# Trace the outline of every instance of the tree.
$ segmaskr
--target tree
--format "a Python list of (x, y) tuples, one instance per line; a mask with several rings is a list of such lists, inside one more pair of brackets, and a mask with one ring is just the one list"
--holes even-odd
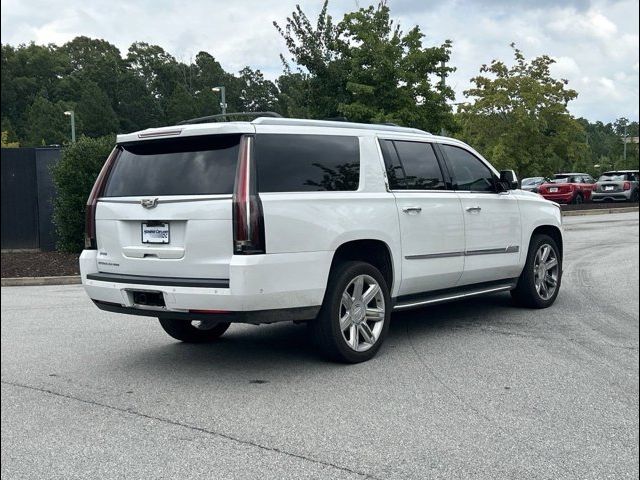
[(478, 148), (496, 167), (514, 169), (522, 176), (549, 175), (562, 170), (586, 170), (589, 166), (589, 157), (584, 128), (568, 113), (567, 104), (577, 97), (577, 92), (567, 87), (567, 81), (555, 79), (550, 75), (550, 67), (555, 61), (544, 55), (527, 62), (522, 52), (513, 45), (515, 64), (509, 67), (502, 61), (494, 60), (488, 65), (482, 65), (480, 75), (471, 79), (473, 87), (463, 93), (472, 101), (461, 106), (458, 117), (462, 130), (461, 137)]
[(42, 95), (38, 95), (26, 111), (26, 122), (28, 126), (26, 132), (26, 138), (24, 146), (30, 146), (34, 147), (55, 144), (62, 144), (70, 140), (70, 134), (69, 119), (64, 115), (65, 107), (62, 103), (53, 103)]
[(91, 137), (98, 137), (114, 133), (118, 130), (118, 119), (113, 109), (109, 98), (105, 92), (94, 82), (88, 80), (82, 83), (79, 99), (75, 108), (75, 112), (79, 122), (78, 132)]
[(239, 99), (241, 107), (241, 111), (272, 111), (278, 109), (278, 89), (274, 83), (266, 79), (260, 70), (253, 70), (249, 67), (245, 67), (240, 73), (240, 81), (242, 85), (241, 93)]
[[(314, 26), (298, 5), (283, 27), (274, 22), (275, 27), (284, 39), (291, 57), (289, 62), (282, 56), (286, 71), (278, 83), (283, 90), (286, 109), (296, 109), (292, 103), (301, 96), (309, 101), (297, 109), (310, 112), (310, 116), (321, 118), (345, 115), (349, 120), (365, 122), (394, 122), (435, 131), (454, 128), (453, 116), (446, 101), (453, 98), (453, 91), (441, 82), (453, 69), (447, 66), (452, 44), (448, 41), (439, 46), (424, 48), (422, 41), (424, 36), (417, 25), (406, 34), (391, 20), (389, 7), (384, 2), (348, 14), (336, 25), (327, 11), (328, 2), (326, 0)], [(297, 72), (293, 72), (290, 63), (297, 65)]]
[(75, 144), (70, 144), (63, 149), (61, 160), (56, 164), (53, 170), (53, 179), (56, 186), (57, 195), (54, 201), (54, 213), (53, 220), (56, 227), (58, 241), (57, 246), (59, 250), (71, 252), (78, 252), (82, 250), (84, 242), (85, 214), (85, 206), (92, 187), (105, 161), (113, 147), (116, 138), (110, 136), (93, 139), (82, 135)]

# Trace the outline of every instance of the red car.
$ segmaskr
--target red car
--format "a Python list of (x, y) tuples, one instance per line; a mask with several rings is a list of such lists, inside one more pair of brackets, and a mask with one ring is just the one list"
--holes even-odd
[(538, 189), (538, 193), (546, 199), (559, 203), (570, 204), (568, 203), (580, 204), (586, 201), (590, 201), (592, 193), (595, 188), (595, 180), (590, 175), (583, 173), (563, 173), (556, 174), (554, 179), (547, 183), (542, 184)]

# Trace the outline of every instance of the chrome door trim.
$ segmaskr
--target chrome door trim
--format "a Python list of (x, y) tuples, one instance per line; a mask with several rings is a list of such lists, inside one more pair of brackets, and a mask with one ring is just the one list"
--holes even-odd
[(475, 250), (461, 251), (446, 252), (430, 254), (425, 254), (407, 255), (403, 258), (409, 260), (444, 258), (450, 257), (465, 256), (490, 255), (493, 254), (504, 254), (517, 253), (521, 250), (519, 246), (509, 246), (502, 248), (496, 248)]
[(494, 254), (498, 254), (519, 253), (519, 246), (509, 246), (505, 248), (482, 249), (476, 250), (470, 250), (465, 252), (465, 256), (487, 255)]
[(425, 254), (411, 255), (405, 256), (405, 259), (410, 260), (424, 259), (439, 258), (445, 258), (463, 256), (466, 254), (462, 251), (455, 251), (453, 252), (448, 252), (429, 254)]

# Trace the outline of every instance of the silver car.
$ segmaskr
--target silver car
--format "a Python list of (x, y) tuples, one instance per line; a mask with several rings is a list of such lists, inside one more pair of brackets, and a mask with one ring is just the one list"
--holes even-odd
[(530, 177), (522, 179), (521, 184), (521, 189), (527, 191), (533, 192), (534, 193), (538, 193), (538, 187), (544, 183), (548, 183), (550, 180), (546, 177), (539, 176), (541, 177)]
[(596, 202), (611, 201), (609, 202), (620, 201), (625, 201), (638, 202), (639, 194), (639, 170), (617, 170), (603, 173), (596, 183), (596, 187), (592, 193), (592, 201)]

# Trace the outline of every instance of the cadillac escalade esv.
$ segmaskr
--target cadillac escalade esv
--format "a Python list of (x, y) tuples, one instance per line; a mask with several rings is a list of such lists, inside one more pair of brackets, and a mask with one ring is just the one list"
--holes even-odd
[(459, 141), (407, 127), (262, 117), (252, 121), (179, 125), (120, 135), (95, 184), (87, 204), (86, 248), (80, 258), (82, 281), (87, 294), (101, 310), (156, 317), (168, 335), (185, 342), (209, 342), (221, 336), (232, 322), (259, 323), (306, 321), (321, 352), (330, 359), (351, 363), (370, 359), (382, 345), (393, 312), (489, 293), (510, 291), (516, 303), (529, 308), (548, 308), (558, 296), (562, 272), (563, 243), (560, 207), (538, 195), (520, 190), (513, 171), (497, 172), (477, 151)]

